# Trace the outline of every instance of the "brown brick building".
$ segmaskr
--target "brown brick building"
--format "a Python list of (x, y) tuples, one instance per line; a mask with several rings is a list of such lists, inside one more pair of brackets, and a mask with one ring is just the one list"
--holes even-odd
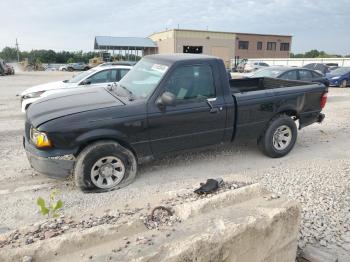
[(247, 58), (288, 58), (290, 52), (292, 40), (292, 36), (286, 35), (272, 35), (254, 34), (227, 32), (206, 31), (177, 29), (172, 29), (166, 31), (155, 33), (148, 37), (157, 44), (158, 53), (202, 53), (217, 56), (223, 59), (228, 66), (231, 60), (238, 56), (240, 59)]

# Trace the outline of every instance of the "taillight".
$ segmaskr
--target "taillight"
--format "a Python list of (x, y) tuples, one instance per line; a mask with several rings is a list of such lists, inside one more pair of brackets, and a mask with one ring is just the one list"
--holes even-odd
[(321, 98), (320, 103), (321, 108), (322, 110), (325, 106), (327, 101), (328, 92), (327, 92), (323, 93), (323, 94)]

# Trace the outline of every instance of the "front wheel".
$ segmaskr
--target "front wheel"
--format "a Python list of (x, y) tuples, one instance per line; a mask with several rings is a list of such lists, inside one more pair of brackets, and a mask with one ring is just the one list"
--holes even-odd
[(88, 146), (78, 155), (74, 171), (75, 183), (81, 190), (86, 192), (88, 191), (103, 192), (121, 188), (126, 186), (132, 182), (135, 178), (137, 170), (137, 162), (133, 153), (129, 150), (114, 141), (99, 141)]
[(291, 151), (295, 144), (297, 137), (297, 127), (293, 119), (286, 115), (278, 115), (271, 120), (261, 136), (259, 137), (258, 142), (259, 147), (262, 152), (266, 155), (270, 157), (275, 158), (283, 157)]
[(340, 84), (340, 88), (346, 88), (347, 86), (347, 80), (342, 80)]

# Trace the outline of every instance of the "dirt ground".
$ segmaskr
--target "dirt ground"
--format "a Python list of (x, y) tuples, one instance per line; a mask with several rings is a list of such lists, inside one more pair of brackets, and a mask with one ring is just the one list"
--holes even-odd
[[(22, 144), (22, 136), (25, 116), (20, 112), (20, 99), (16, 95), (27, 88), (37, 84), (66, 79), (71, 77), (72, 73), (54, 72), (28, 72), (0, 78), (0, 227), (6, 227), (13, 229), (19, 226), (36, 222), (42, 218), (36, 205), (36, 199), (40, 196), (48, 198), (49, 192), (54, 188), (59, 189), (59, 196), (64, 202), (64, 214), (78, 216), (91, 213), (98, 214), (110, 209), (117, 209), (122, 208), (126, 205), (137, 207), (150, 203), (155, 203), (165, 196), (171, 195), (177, 190), (192, 188), (194, 184), (198, 184), (209, 178), (223, 177), (225, 179), (236, 175), (256, 181), (265, 179), (267, 174), (271, 174), (272, 178), (278, 176), (278, 172), (286, 170), (293, 175), (293, 170), (306, 173), (304, 175), (312, 177), (320, 175), (323, 167), (336, 175), (339, 170), (349, 168), (350, 144), (350, 88), (345, 89), (331, 88), (327, 105), (325, 111), (326, 119), (321, 125), (315, 124), (300, 131), (297, 143), (289, 155), (280, 159), (270, 159), (260, 153), (254, 143), (246, 145), (229, 145), (219, 146), (199, 152), (179, 155), (159, 160), (143, 165), (139, 169), (139, 174), (134, 183), (120, 190), (101, 194), (84, 194), (75, 187), (72, 180), (55, 180), (36, 173), (29, 166)], [(318, 190), (326, 190), (321, 185)]]

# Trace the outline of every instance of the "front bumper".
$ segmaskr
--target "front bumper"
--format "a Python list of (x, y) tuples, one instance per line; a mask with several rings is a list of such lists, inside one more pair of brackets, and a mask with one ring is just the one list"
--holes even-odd
[(42, 151), (37, 149), (32, 145), (30, 144), (24, 139), (23, 143), (25, 148), (28, 160), (32, 168), (38, 172), (45, 175), (56, 178), (64, 178), (68, 176), (72, 173), (74, 167), (75, 161), (74, 159), (65, 159), (65, 156), (50, 156), (46, 153), (45, 155)]
[(341, 82), (341, 79), (328, 79), (330, 87), (331, 86), (339, 86)]

